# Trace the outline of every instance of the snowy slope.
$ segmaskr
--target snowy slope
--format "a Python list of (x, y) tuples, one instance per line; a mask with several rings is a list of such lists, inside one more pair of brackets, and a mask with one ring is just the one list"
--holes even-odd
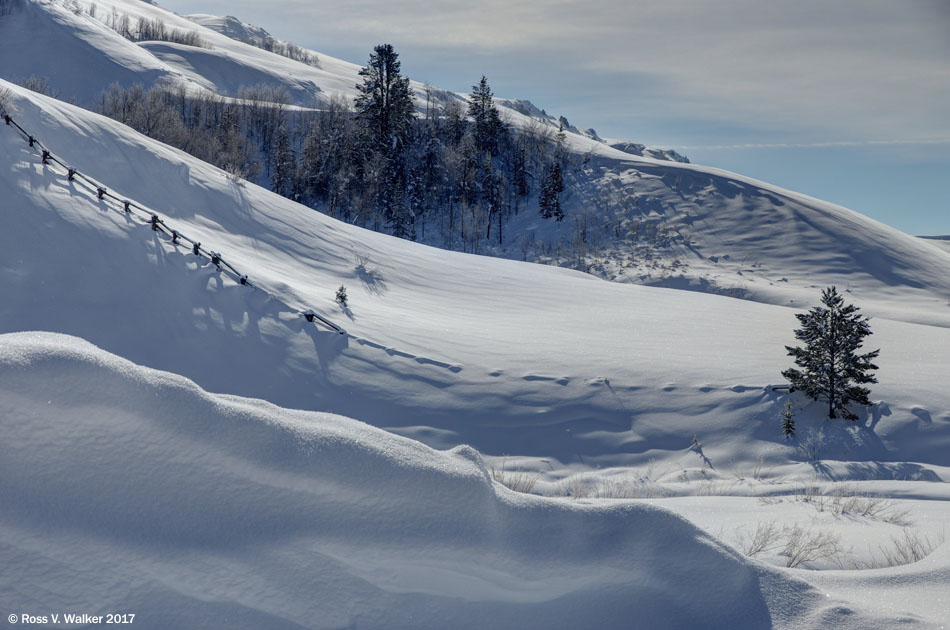
[(190, 14), (183, 16), (188, 20), (222, 34), (232, 39), (247, 43), (260, 42), (272, 36), (265, 29), (245, 23), (233, 16), (218, 16), (207, 14)]
[[(656, 457), (699, 467), (700, 458), (683, 450), (699, 432), (712, 462), (790, 456), (774, 428), (784, 394), (767, 390), (787, 365), (783, 344), (793, 343), (794, 310), (716, 296), (611, 283), (567, 270), (449, 252), (402, 241), (340, 223), (252, 185), (237, 184), (216, 169), (80, 109), (15, 88), (18, 119), (60, 157), (119, 194), (151, 207), (171, 226), (222, 255), (268, 293), (242, 287), (181, 245), (174, 246), (53, 167), (45, 168), (13, 128), (0, 128), (5, 165), (0, 170), (0, 190), (9, 210), (0, 240), (7, 262), (0, 273), (6, 299), (0, 308), (2, 330), (51, 330), (79, 336), (135, 362), (185, 375), (209, 390), (260, 397), (285, 406), (335, 411), (445, 447), (466, 443), (493, 455), (533, 456), (546, 468), (628, 465)], [(880, 385), (873, 390), (879, 405), (868, 410), (869, 427), (841, 436), (837, 454), (852, 460), (877, 459), (947, 464), (950, 368), (944, 358), (950, 345), (950, 330), (877, 319), (870, 342), (881, 349)], [(345, 326), (348, 336), (318, 332), (298, 315), (308, 307)], [(349, 289), (351, 310), (345, 312), (332, 299), (341, 283)]]
[[(0, 335), (0, 396), (7, 421), (0, 423), (0, 499), (0, 564), (17, 578), (0, 582), (0, 608), (21, 614), (76, 610), (132, 612), (136, 627), (359, 628), (629, 628), (632, 623), (652, 628), (754, 628), (816, 626), (846, 605), (794, 578), (747, 561), (670, 512), (637, 503), (574, 503), (516, 494), (492, 483), (477, 453), (465, 447), (442, 453), (339, 416), (281, 409), (260, 401), (207, 394), (182, 377), (138, 367), (74, 338), (42, 333)], [(893, 615), (866, 615), (858, 611), (836, 627), (884, 628)]]
[(175, 78), (184, 79), (175, 70), (144, 50), (88, 16), (77, 16), (58, 2), (42, 0), (14, 3), (11, 12), (0, 19), (0, 73), (6, 79), (36, 76), (45, 77), (55, 91), (65, 99), (91, 104), (98, 93), (115, 81), (124, 85), (139, 84), (174, 83)]
[[(821, 287), (833, 284), (850, 291), (870, 315), (950, 327), (950, 255), (850, 210), (717, 169), (638, 156), (612, 148), (588, 131), (568, 131), (567, 142), (573, 152), (572, 193), (566, 201), (568, 217), (562, 224), (542, 220), (528, 207), (506, 229), (507, 241), (500, 246), (484, 243), (482, 253), (570, 266), (612, 280), (709, 292), (778, 305), (807, 306)], [(160, 18), (171, 28), (198, 32), (209, 48), (199, 48), (164, 42), (130, 43), (86, 15), (75, 15), (52, 0), (32, 0), (0, 22), (1, 76), (46, 75), (63, 97), (89, 104), (109, 83), (183, 83), (235, 97), (241, 87), (260, 83), (285, 87), (294, 104), (311, 107), (334, 95), (353, 97), (360, 66), (321, 55), (319, 68), (293, 61), (226, 36), (230, 22), (200, 17), (212, 29), (138, 0), (104, 0), (98, 4), (98, 19), (114, 10), (137, 18)], [(517, 128), (541, 123), (556, 131), (557, 121), (523, 100), (497, 99), (506, 120)], [(412, 83), (421, 104), (426, 86)]]
[[(76, 107), (0, 82), (14, 94), (14, 118), (60, 158), (118, 194), (150, 207), (170, 226), (222, 254), (260, 288), (250, 289), (132, 217), (40, 158), (11, 127), (0, 125), (0, 190), (5, 228), (0, 233), (0, 332), (47, 330), (81, 337), (104, 350), (59, 335), (9, 335), (0, 340), (0, 468), (0, 567), (17, 566), (17, 580), (0, 579), (3, 608), (84, 603), (136, 606), (152, 620), (176, 610), (151, 627), (225, 624), (229, 627), (440, 627), (490, 624), (629, 627), (632, 617), (656, 627), (892, 627), (896, 622), (939, 628), (944, 601), (901, 598), (911, 585), (928, 594), (946, 592), (946, 544), (917, 566), (824, 576), (817, 592), (781, 572), (742, 560), (669, 513), (629, 502), (556, 500), (517, 496), (490, 484), (471, 449), (440, 453), (354, 422), (198, 390), (258, 398), (287, 407), (341, 413), (445, 449), (468, 443), (484, 453), (490, 467), (508, 466), (544, 475), (537, 491), (555, 495), (579, 473), (597, 478), (655, 466), (666, 496), (740, 492), (724, 481), (762, 458), (776, 493), (814, 477), (865, 484), (897, 479), (885, 492), (945, 504), (950, 471), (949, 329), (911, 322), (940, 321), (922, 297), (932, 290), (936, 248), (924, 242), (887, 255), (869, 246), (864, 258), (810, 250), (816, 283), (825, 264), (850, 277), (877, 279), (850, 295), (859, 306), (897, 319), (876, 318), (869, 344), (882, 350), (875, 402), (855, 425), (823, 422), (820, 411), (795, 398), (800, 432), (825, 430), (823, 461), (810, 463), (778, 434), (778, 414), (786, 395), (767, 388), (788, 364), (782, 346), (793, 341), (794, 309), (698, 293), (606, 282), (569, 270), (442, 251), (338, 223)], [(844, 211), (701, 167), (637, 160), (638, 172), (659, 169), (746, 187), (729, 199), (738, 217), (762, 218), (775, 196), (808, 234), (846, 227), (860, 246), (901, 235)], [(730, 505), (714, 501), (718, 522), (668, 498), (662, 506), (679, 511), (725, 541)], [(348, 335), (320, 331), (299, 315), (307, 307), (345, 326)], [(348, 286), (351, 308), (345, 312), (332, 299), (339, 284)], [(884, 528), (847, 517), (855, 531)], [(919, 512), (945, 520), (943, 507)], [(903, 282), (919, 271), (921, 288)], [(159, 374), (126, 361), (179, 375)]]

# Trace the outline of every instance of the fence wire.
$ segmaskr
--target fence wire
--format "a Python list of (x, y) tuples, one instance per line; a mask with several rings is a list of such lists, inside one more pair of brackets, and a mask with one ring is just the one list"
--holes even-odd
[[(113, 194), (105, 185), (82, 173), (55, 156), (49, 149), (34, 136), (21, 127), (9, 114), (3, 113), (3, 120), (6, 125), (15, 128), (26, 140), (31, 148), (39, 153), (42, 163), (47, 166), (54, 164), (59, 165), (65, 171), (68, 181), (82, 181), (94, 192), (98, 200), (110, 200), (116, 203), (126, 215), (138, 218), (153, 230), (168, 237), (173, 245), (188, 244), (194, 255), (207, 259), (219, 269), (233, 276), (238, 283), (246, 287), (256, 288), (269, 294), (266, 290), (251, 283), (247, 275), (241, 273), (218, 253), (211, 250), (177, 230), (172, 228), (156, 213), (132, 200)], [(298, 314), (314, 325), (322, 325), (328, 329), (341, 334), (345, 334), (345, 330), (317, 313), (313, 308), (304, 311), (296, 310)]]

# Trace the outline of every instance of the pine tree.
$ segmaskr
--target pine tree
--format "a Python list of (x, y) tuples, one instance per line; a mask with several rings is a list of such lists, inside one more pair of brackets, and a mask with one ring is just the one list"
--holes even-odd
[(341, 285), (336, 292), (335, 299), (339, 304), (345, 308), (348, 307), (348, 299), (347, 292), (345, 286)]
[(492, 219), (497, 217), (498, 225), (498, 243), (502, 244), (502, 222), (501, 218), (502, 204), (502, 184), (501, 179), (495, 170), (490, 152), (486, 151), (480, 173), (480, 197), (486, 209), (487, 221), (486, 238), (490, 238)]
[(520, 197), (526, 197), (530, 192), (528, 178), (527, 157), (526, 144), (522, 137), (518, 142), (513, 158), (512, 171), (512, 184), (516, 193)]
[(560, 195), (564, 189), (562, 164), (563, 158), (563, 145), (565, 141), (565, 136), (562, 123), (558, 133), (554, 159), (548, 168), (543, 180), (539, 199), (540, 213), (543, 218), (554, 218), (558, 223), (564, 219), (564, 215), (560, 200)]
[(414, 109), (409, 84), (409, 79), (401, 76), (398, 55), (389, 44), (375, 46), (368, 65), (358, 73), (363, 77), (363, 83), (356, 86), (359, 91), (355, 104), (357, 115), (368, 149), (366, 160), (372, 167), (365, 167), (369, 185), (374, 191), (374, 227), (378, 228), (378, 217), (382, 216), (398, 236), (410, 233), (403, 201), (397, 193), (397, 188), (404, 190), (405, 150), (409, 140), (410, 126)]
[(844, 303), (843, 298), (833, 286), (823, 290), (821, 301), (824, 306), (814, 307), (806, 314), (795, 315), (803, 326), (795, 331), (796, 338), (805, 343), (804, 347), (785, 347), (800, 369), (791, 368), (782, 372), (794, 389), (803, 390), (811, 399), (828, 401), (828, 418), (842, 417), (856, 421), (857, 415), (847, 408), (851, 402), (870, 406), (868, 397), (870, 390), (862, 385), (878, 382), (870, 371), (878, 369), (871, 361), (878, 356), (879, 350), (863, 354), (855, 354), (866, 336), (872, 334), (866, 317), (857, 313), (858, 308)]
[(272, 153), (272, 165), (271, 176), (272, 190), (278, 194), (288, 197), (292, 194), (294, 180), (296, 173), (296, 161), (285, 126), (281, 124), (275, 135)]
[(398, 55), (390, 44), (382, 44), (375, 47), (367, 66), (361, 69), (359, 73), (363, 78), (363, 83), (356, 86), (359, 92), (355, 105), (358, 117), (368, 138), (372, 150), (377, 151), (389, 156), (400, 153), (405, 146), (414, 109), (409, 84), (409, 79), (400, 75), (401, 64), (398, 60)]
[(483, 75), (478, 85), (474, 86), (470, 97), (468, 113), (474, 123), (473, 131), (477, 150), (481, 153), (488, 152), (493, 156), (498, 155), (499, 139), (503, 126), (498, 111), (492, 100), (493, 95), (485, 76)]
[(790, 400), (786, 400), (785, 405), (781, 413), (781, 417), (782, 421), (781, 425), (783, 433), (786, 439), (794, 438), (796, 434), (796, 427), (794, 419), (794, 410), (791, 404)]

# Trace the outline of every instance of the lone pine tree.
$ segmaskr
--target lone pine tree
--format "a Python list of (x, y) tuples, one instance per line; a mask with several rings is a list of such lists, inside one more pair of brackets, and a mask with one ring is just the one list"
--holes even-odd
[(845, 302), (834, 286), (823, 290), (821, 300), (823, 306), (814, 307), (808, 313), (795, 315), (803, 326), (795, 331), (796, 339), (805, 343), (804, 347), (785, 346), (789, 356), (793, 357), (797, 368), (791, 368), (781, 372), (794, 389), (800, 390), (813, 399), (828, 402), (828, 418), (842, 417), (855, 421), (858, 416), (847, 407), (851, 402), (869, 406), (869, 389), (863, 385), (878, 382), (870, 372), (878, 367), (871, 362), (879, 355), (879, 349), (863, 354), (856, 354), (866, 336), (871, 334), (867, 317), (858, 314), (858, 308)]

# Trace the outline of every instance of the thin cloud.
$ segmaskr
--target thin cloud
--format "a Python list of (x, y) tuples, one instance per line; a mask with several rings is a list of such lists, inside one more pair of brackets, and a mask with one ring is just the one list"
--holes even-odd
[(799, 143), (748, 143), (701, 145), (660, 145), (660, 148), (679, 150), (732, 150), (755, 149), (806, 148), (864, 147), (879, 146), (945, 145), (950, 145), (950, 138), (935, 138), (931, 139), (901, 139), (879, 140), (834, 141)]
[[(712, 124), (768, 131), (776, 141), (791, 136), (872, 136), (917, 137), (950, 134), (950, 37), (950, 19), (945, 0), (799, 0), (780, 2), (753, 0), (672, 0), (665, 2), (641, 0), (445, 0), (436, 4), (421, 0), (278, 0), (264, 6), (256, 0), (204, 0), (203, 10), (235, 13), (247, 21), (258, 22), (279, 36), (321, 51), (368, 49), (374, 44), (387, 40), (419, 64), (438, 65), (446, 59), (459, 60), (456, 77), (488, 73), (493, 83), (518, 87), (502, 96), (524, 97), (556, 90), (563, 96), (538, 106), (552, 108), (569, 99), (575, 112), (589, 112), (593, 119), (576, 121), (615, 134), (627, 129), (671, 128), (676, 119), (703, 119)], [(610, 112), (615, 124), (596, 114), (611, 89), (622, 103)], [(163, 4), (177, 10), (196, 11), (195, 0), (163, 0)], [(404, 64), (404, 71), (413, 78), (431, 71)], [(678, 133), (671, 140), (686, 139)]]

